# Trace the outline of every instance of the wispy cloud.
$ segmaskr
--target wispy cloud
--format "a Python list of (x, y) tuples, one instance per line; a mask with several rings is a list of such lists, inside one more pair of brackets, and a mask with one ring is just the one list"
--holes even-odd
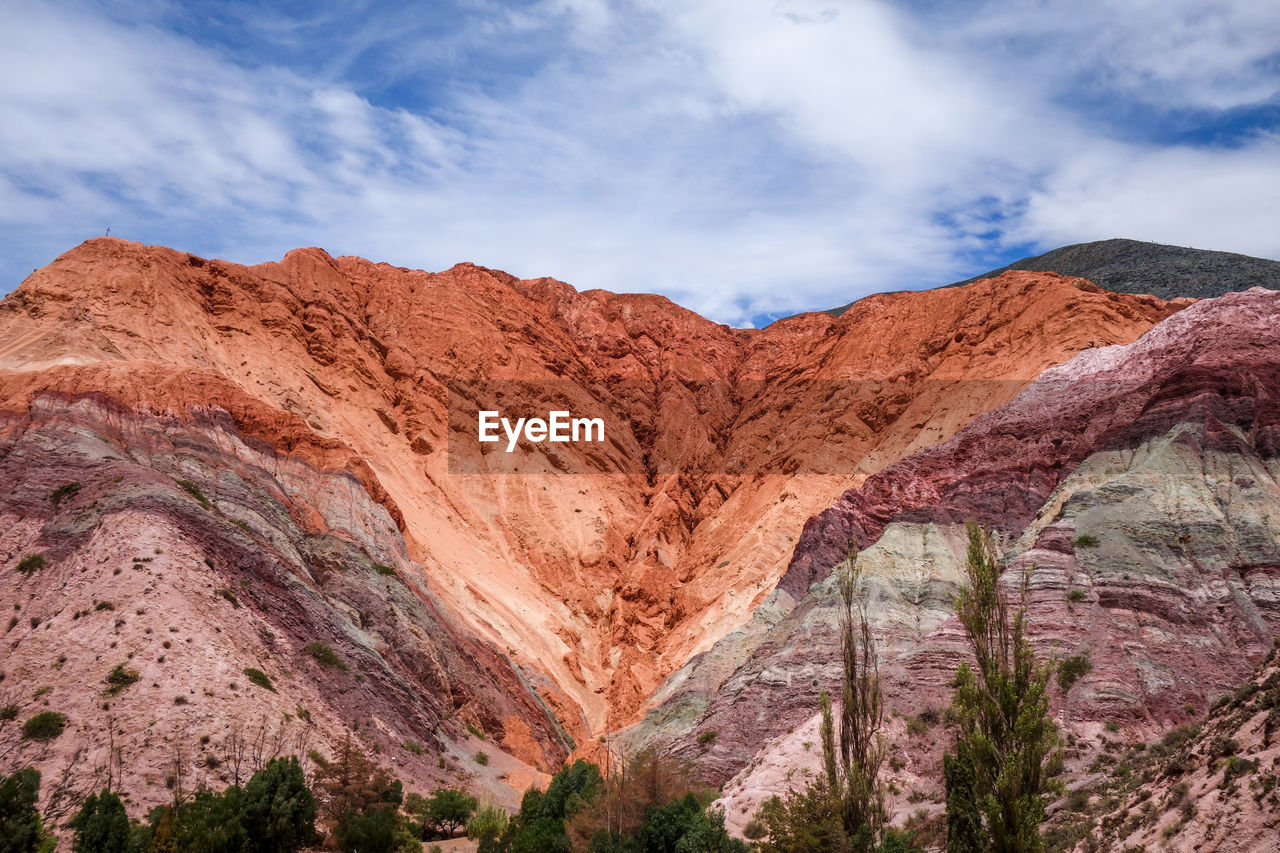
[(551, 274), (581, 287), (664, 292), (693, 309), (729, 323), (839, 304), (876, 289), (925, 286), (965, 276), (1027, 248), (1119, 235), (1280, 256), (1276, 120), (1280, 21), (1256, 4), (1175, 0), (1154, 4), (1037, 2), (900, 7), (875, 2), (607, 0), (322, 6), (304, 19), (249, 5), (15, 3), (0, 34), (0, 285), (10, 288), (30, 269), (109, 225), (122, 236), (245, 261), (270, 259), (299, 244), (432, 269), (467, 259), (525, 276)]

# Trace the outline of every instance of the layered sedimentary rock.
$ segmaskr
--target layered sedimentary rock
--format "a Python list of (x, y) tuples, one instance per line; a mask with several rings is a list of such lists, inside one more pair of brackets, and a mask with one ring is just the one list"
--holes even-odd
[[(872, 296), (840, 318), (806, 314), (755, 332), (718, 326), (657, 297), (580, 292), (551, 279), (523, 280), (467, 264), (436, 275), (299, 249), (278, 263), (245, 267), (105, 238), (88, 242), (31, 277), (0, 306), (0, 409), (4, 414), (4, 546), (6, 602), (39, 597), (42, 625), (60, 606), (45, 593), (82, 575), (89, 604), (125, 577), (158, 595), (175, 578), (182, 593), (157, 604), (128, 603), (168, 625), (189, 626), (217, 650), (191, 671), (199, 688), (252, 665), (279, 676), (276, 693), (210, 686), (238, 717), (293, 704), (321, 710), (329, 738), (351, 727), (350, 708), (328, 688), (346, 689), (386, 722), (379, 745), (401, 739), (463, 754), (464, 720), (529, 768), (552, 768), (565, 751), (635, 717), (661, 680), (756, 613), (768, 615), (780, 596), (802, 595), (807, 574), (791, 555), (806, 519), (894, 461), (944, 440), (982, 413), (1006, 402), (1045, 369), (1087, 348), (1130, 342), (1185, 304), (1103, 292), (1086, 281), (1021, 272), (954, 290)], [(518, 475), (503, 454), (473, 452), (467, 408), (495, 400), (514, 415), (544, 414), (553, 403), (605, 413), (609, 439), (602, 445), (535, 447)], [(156, 627), (136, 613), (92, 662), (53, 629), (23, 628), (22, 678), (65, 655), (86, 708), (113, 653), (151, 656)], [(362, 683), (327, 669), (315, 689), (302, 677), (305, 642), (321, 641), (361, 663)], [(74, 531), (47, 494), (71, 481), (82, 484)], [(8, 569), (35, 550), (51, 555), (39, 584)], [(244, 582), (261, 593), (212, 600), (194, 612), (184, 602)], [(149, 663), (150, 690), (176, 694), (183, 677)], [(209, 509), (173, 484), (181, 479), (203, 490)], [(150, 537), (165, 554), (124, 553)], [(178, 704), (165, 713), (175, 726), (193, 712)], [(452, 715), (455, 722), (433, 741), (427, 732)]]
[[(836, 592), (831, 572), (853, 546), (862, 553), (890, 707), (907, 716), (946, 703), (948, 681), (966, 651), (949, 604), (963, 573), (965, 521), (977, 521), (1002, 534), (1006, 543), (1011, 587), (1026, 575), (1030, 622), (1041, 653), (1054, 658), (1087, 653), (1094, 668), (1055, 705), (1067, 729), (1088, 733), (1110, 723), (1139, 738), (1201, 714), (1212, 700), (1241, 683), (1280, 628), (1280, 293), (1258, 289), (1196, 304), (1165, 321), (1132, 345), (1090, 350), (1048, 371), (1007, 405), (981, 416), (949, 440), (887, 467), (808, 522), (775, 597), (743, 628), (671, 677), (658, 695), (664, 703), (627, 737), (631, 744), (656, 743), (690, 756), (728, 780), (730, 815), (748, 813), (785, 770), (817, 761), (802, 743), (815, 714), (819, 689), (832, 690), (839, 681)], [(902, 791), (936, 797), (938, 735), (913, 739), (898, 734), (904, 752), (896, 783)]]
[(1099, 763), (1092, 778), (1077, 785), (1072, 802), (1075, 808), (1061, 810), (1055, 817), (1056, 831), (1068, 841), (1080, 839), (1073, 849), (1162, 849), (1184, 853), (1248, 853), (1274, 850), (1280, 843), (1280, 676), (1280, 662), (1273, 651), (1248, 681), (1216, 702), (1204, 721), (1174, 729), (1149, 746), (1123, 748), (1112, 744), (1118, 754), (1113, 761)]

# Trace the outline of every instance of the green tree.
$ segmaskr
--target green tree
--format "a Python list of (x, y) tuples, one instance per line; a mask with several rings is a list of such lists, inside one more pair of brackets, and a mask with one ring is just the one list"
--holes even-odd
[(89, 794), (81, 809), (72, 821), (74, 832), (72, 847), (74, 853), (130, 853), (133, 849), (132, 829), (124, 805), (118, 796), (109, 790), (104, 790), (101, 795)]
[(420, 814), (426, 824), (445, 837), (452, 837), (457, 831), (465, 826), (477, 809), (477, 801), (464, 790), (457, 788), (441, 788), (433, 792), (432, 796), (423, 800)]
[(646, 853), (674, 853), (676, 846), (697, 819), (702, 814), (702, 806), (695, 795), (691, 793), (680, 799), (652, 810), (638, 833), (637, 839)]
[(864, 601), (861, 572), (855, 549), (851, 547), (845, 561), (836, 569), (842, 610), (840, 620), (842, 679), (838, 739), (831, 697), (824, 691), (819, 694), (824, 775), (801, 792), (790, 791), (785, 798), (766, 801), (757, 817), (768, 836), (759, 847), (771, 853), (797, 853), (810, 850), (837, 853), (866, 853), (876, 848), (883, 834), (885, 819), (885, 789), (880, 777), (886, 751), (883, 733), (883, 704), (874, 639)]
[(843, 688), (840, 729), (839, 771), (845, 830), (855, 853), (871, 850), (880, 840), (885, 819), (885, 791), (880, 775), (886, 752), (883, 734), (883, 706), (875, 645), (861, 590), (861, 571), (855, 551), (851, 548), (839, 580), (839, 585), (843, 611), (841, 616)]
[(526, 825), (522, 826), (512, 840), (510, 848), (511, 853), (570, 853), (571, 846), (565, 831), (563, 820), (550, 817), (538, 817)]
[(339, 820), (335, 832), (338, 849), (344, 853), (392, 853), (396, 849), (398, 819), (394, 808), (388, 805), (362, 811), (350, 810)]
[(34, 853), (42, 848), (47, 838), (36, 804), (40, 785), (40, 773), (32, 768), (25, 768), (5, 777), (0, 777), (0, 853)]
[(317, 811), (316, 800), (307, 786), (304, 774), (296, 757), (291, 756), (272, 760), (249, 780), (244, 791), (244, 823), (250, 839), (249, 850), (259, 853), (292, 853), (314, 840)]
[(176, 848), (184, 853), (242, 853), (248, 848), (249, 836), (244, 825), (245, 801), (244, 792), (238, 787), (232, 786), (220, 793), (203, 787), (197, 790), (190, 801), (180, 807), (173, 822), (173, 837)]
[(579, 758), (571, 767), (563, 769), (555, 775), (539, 802), (538, 809), (538, 816), (562, 820), (572, 817), (586, 801), (593, 799), (601, 790), (603, 781), (597, 765)]
[(789, 791), (785, 797), (774, 796), (764, 802), (756, 815), (766, 833), (760, 842), (759, 849), (765, 853), (842, 853), (849, 848), (843, 821), (843, 802), (830, 791), (825, 782), (817, 782), (800, 791)]
[[(1052, 664), (1037, 661), (1026, 627), (1027, 576), (1022, 577), (1021, 600), (1015, 605), (1000, 584), (1000, 562), (992, 537), (975, 523), (968, 526), (967, 582), (956, 598), (956, 611), (974, 653), (975, 667), (963, 663), (957, 670), (951, 716), (958, 725), (957, 752), (948, 793), (948, 823), (958, 834), (951, 851), (970, 850), (972, 844), (995, 853), (1039, 853), (1044, 847), (1040, 831), (1052, 786), (1051, 771), (1060, 758), (1058, 730), (1048, 715)], [(967, 829), (972, 823), (965, 786), (965, 749), (972, 761), (973, 797), (983, 826), (979, 839)]]

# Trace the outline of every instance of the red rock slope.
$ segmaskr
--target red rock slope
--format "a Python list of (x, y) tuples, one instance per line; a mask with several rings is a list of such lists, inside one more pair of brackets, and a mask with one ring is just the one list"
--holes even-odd
[[(510, 661), (538, 707), (489, 710), (475, 718), (514, 753), (547, 768), (559, 753), (557, 725), (576, 743), (633, 719), (660, 680), (744, 621), (781, 579), (804, 521), (886, 464), (951, 436), (975, 416), (1007, 401), (1039, 373), (1088, 347), (1130, 342), (1182, 305), (1105, 292), (1079, 279), (1021, 271), (956, 289), (872, 296), (839, 317), (804, 315), (750, 332), (711, 323), (659, 297), (582, 292), (551, 279), (523, 280), (467, 264), (436, 275), (299, 249), (278, 262), (246, 267), (112, 239), (96, 239), (36, 272), (0, 305), (0, 412), (4, 413), (6, 484), (25, 495), (0, 507), (8, 530), (0, 556), (6, 567), (34, 547), (78, 555), (76, 565), (111, 565), (122, 536), (87, 530), (74, 547), (64, 544), (42, 490), (74, 475), (85, 454), (112, 455), (148, 469), (111, 475), (155, 481), (166, 507), (182, 498), (176, 478), (206, 483), (215, 511), (253, 527), (213, 486), (247, 465), (292, 528), (272, 543), (297, 573), (316, 575), (313, 559), (290, 537), (334, 536), (372, 562), (392, 564), (417, 597), (470, 639), (444, 642), (432, 666), (472, 641), (490, 644), (500, 658), (478, 665), (497, 672)], [(500, 379), (550, 382), (503, 405), (547, 409), (538, 394), (608, 415), (607, 446), (563, 446), (528, 463), (541, 473), (457, 473), (459, 459), (497, 464), (498, 458), (456, 456), (469, 434), (449, 400), (477, 403)], [(386, 610), (341, 603), (334, 595), (326, 618), (376, 650)], [(479, 685), (443, 700), (440, 713), (479, 706)], [(18, 449), (33, 444), (50, 454), (36, 483)], [(66, 435), (111, 435), (109, 449), (75, 450)], [(421, 634), (420, 616), (397, 611), (395, 630)], [(223, 586), (193, 560), (186, 583)], [(237, 613), (208, 610), (200, 616), (211, 633)], [(191, 477), (185, 447), (194, 441), (204, 456)], [(290, 628), (296, 640), (320, 629), (298, 623)], [(384, 512), (392, 530), (369, 520)]]

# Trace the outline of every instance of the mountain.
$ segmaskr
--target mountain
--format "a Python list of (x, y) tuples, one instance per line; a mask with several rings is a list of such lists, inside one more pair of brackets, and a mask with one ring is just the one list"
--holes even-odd
[[(1015, 270), (1050, 272), (1086, 279), (1111, 292), (1155, 295), (1165, 299), (1184, 297), (1204, 299), (1257, 287), (1280, 291), (1280, 261), (1258, 258), (1232, 253), (1172, 246), (1126, 239), (1110, 239), (1062, 247), (1038, 256), (1024, 258), (1006, 266), (947, 286), (959, 287)], [(839, 317), (856, 302), (827, 312)]]
[[(870, 297), (839, 318), (811, 313), (754, 332), (717, 325), (656, 296), (581, 292), (553, 279), (522, 280), (468, 263), (435, 275), (307, 249), (250, 268), (107, 238), (89, 241), (36, 272), (0, 305), (0, 607), (14, 608), (3, 683), (26, 712), (45, 708), (67, 714), (71, 733), (48, 747), (22, 746), (51, 772), (76, 757), (85, 767), (110, 767), (108, 731), (131, 757), (122, 788), (144, 803), (158, 801), (174, 761), (212, 782), (233, 773), (217, 752), (245, 726), (329, 753), (348, 733), (394, 765), (412, 786), (458, 778), (495, 791), (508, 803), (572, 752), (594, 755), (601, 737), (637, 721), (657, 701), (654, 690), (721, 640), (806, 592), (819, 573), (795, 562), (813, 551), (810, 519), (896, 462), (939, 444), (1081, 351), (1131, 343), (1189, 303), (1105, 292), (1082, 279), (1019, 271), (964, 287)], [(602, 417), (606, 442), (531, 446), (511, 455), (474, 441), (476, 412), (490, 407), (524, 417), (558, 408)], [(138, 679), (122, 687), (106, 680), (118, 666)], [(46, 565), (25, 573), (15, 568), (40, 554)]]
[(902, 794), (897, 804), (938, 802), (938, 736), (908, 737), (904, 722), (946, 705), (950, 678), (964, 655), (963, 635), (949, 605), (963, 573), (965, 521), (975, 520), (1000, 533), (1005, 546), (1010, 582), (1027, 575), (1030, 620), (1036, 645), (1053, 658), (1087, 655), (1093, 668), (1056, 706), (1073, 737), (1113, 726), (1127, 739), (1144, 739), (1192, 719), (1248, 678), (1280, 628), (1280, 293), (1259, 288), (1193, 304), (1128, 345), (1087, 350), (1065, 364), (1048, 370), (1010, 402), (975, 419), (949, 439), (912, 455), (868, 478), (806, 524), (779, 588), (746, 625), (667, 680), (644, 722), (625, 734), (631, 746), (655, 745), (691, 757), (726, 785), (730, 819), (743, 820), (779, 778), (816, 767), (817, 755), (804, 747), (816, 730), (818, 692), (838, 685), (837, 589), (832, 572), (853, 545), (862, 552), (888, 705), (900, 717), (889, 729), (902, 750), (893, 781)]

